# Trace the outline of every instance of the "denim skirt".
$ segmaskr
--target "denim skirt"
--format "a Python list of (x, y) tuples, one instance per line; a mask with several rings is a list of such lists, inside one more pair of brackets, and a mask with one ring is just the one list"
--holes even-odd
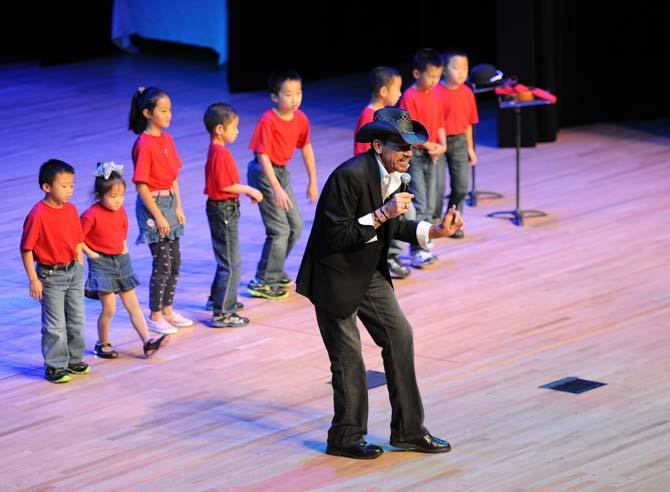
[(135, 244), (148, 243), (156, 243), (164, 239), (173, 240), (182, 236), (184, 229), (183, 225), (179, 223), (176, 214), (176, 207), (177, 201), (175, 196), (172, 194), (165, 196), (152, 196), (153, 200), (170, 225), (170, 230), (167, 236), (160, 236), (154, 217), (144, 204), (139, 195), (137, 196), (136, 207), (136, 216), (139, 229), (139, 234)]
[(94, 299), (98, 299), (98, 292), (109, 293), (115, 293), (124, 292), (133, 289), (140, 284), (139, 280), (134, 273), (132, 267), (129, 254), (109, 255), (100, 253), (99, 257), (95, 259), (88, 258), (89, 271), (87, 280), (84, 288), (86, 297)]

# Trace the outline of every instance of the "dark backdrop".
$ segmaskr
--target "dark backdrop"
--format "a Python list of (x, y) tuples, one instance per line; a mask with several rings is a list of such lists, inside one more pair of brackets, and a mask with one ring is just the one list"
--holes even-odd
[[(263, 89), (269, 72), (279, 68), (293, 68), (309, 80), (368, 70), (378, 65), (385, 64), (407, 69), (414, 51), (424, 47), (464, 49), (469, 53), (472, 65), (484, 62), (493, 63), (508, 74), (515, 73), (527, 85), (543, 87), (559, 95), (559, 104), (555, 107), (532, 110), (524, 120), (524, 134), (530, 142), (554, 140), (558, 127), (605, 121), (644, 119), (670, 116), (670, 105), (663, 72), (667, 71), (668, 19), (669, 8), (649, 1), (619, 3), (600, 0), (489, 0), (477, 2), (433, 2), (418, 0), (403, 3), (403, 8), (393, 7), (394, 3), (357, 1), (327, 2), (257, 3), (247, 0), (228, 0), (230, 54), (227, 69), (231, 91)], [(62, 63), (118, 53), (110, 41), (112, 0), (71, 0), (67, 2), (32, 3), (11, 2), (3, 6), (0, 30), (0, 63), (35, 59), (44, 64)], [(502, 144), (510, 135), (500, 135)], [(500, 129), (508, 129), (512, 125), (501, 124)]]

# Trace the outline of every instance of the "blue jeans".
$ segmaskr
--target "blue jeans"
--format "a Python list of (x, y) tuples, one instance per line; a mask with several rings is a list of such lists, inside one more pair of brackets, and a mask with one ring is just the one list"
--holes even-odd
[(444, 203), (446, 184), (446, 158), (445, 154), (441, 154), (435, 163), (436, 175), (436, 192), (435, 209), (433, 213), (433, 219), (441, 219), (444, 212), (443, 207), (444, 207)]
[(278, 283), (285, 274), (285, 260), (303, 231), (304, 222), (299, 210), (295, 196), (290, 183), (290, 174), (285, 166), (272, 166), (279, 182), (291, 200), (292, 208), (286, 212), (276, 205), (272, 188), (259, 163), (254, 160), (248, 164), (248, 184), (260, 190), (264, 198), (259, 204), (260, 213), (266, 229), (266, 238), (263, 248), (261, 257), (257, 267), (256, 280), (270, 284)]
[(74, 266), (65, 271), (56, 271), (38, 264), (37, 273), (43, 287), (41, 304), (42, 308), (42, 332), (41, 346), (46, 367), (65, 368), (70, 364), (75, 364), (82, 361), (84, 346), (84, 299), (83, 266), (75, 261)]
[(212, 283), (210, 295), (213, 300), (213, 315), (236, 312), (237, 294), (237, 288), (240, 282), (241, 270), (241, 259), (238, 233), (240, 214), (239, 203), (234, 200), (225, 200), (221, 201), (207, 200), (206, 211), (209, 224), (214, 255), (217, 263), (217, 269)]
[(449, 208), (455, 204), (458, 210), (462, 213), (464, 202), (468, 192), (470, 167), (467, 149), (467, 140), (465, 134), (447, 136), (447, 143), (448, 147), (446, 157), (448, 165), (450, 180), (450, 189)]
[[(423, 149), (413, 149), (410, 164), (409, 173), (412, 178), (409, 185), (409, 192), (414, 195), (413, 202), (416, 212), (416, 221), (431, 221), (433, 215), (435, 204), (436, 181), (435, 180), (435, 164), (429, 154)], [(412, 253), (421, 250), (420, 246), (412, 244), (410, 247)]]

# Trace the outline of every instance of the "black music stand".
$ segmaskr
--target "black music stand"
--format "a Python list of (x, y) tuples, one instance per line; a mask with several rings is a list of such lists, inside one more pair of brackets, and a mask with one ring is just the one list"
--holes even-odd
[[(476, 189), (476, 169), (477, 165), (470, 166), (471, 174), (471, 188), (467, 195), (467, 197), (465, 201), (468, 206), (476, 207), (478, 198), (481, 197), (487, 199), (495, 199), (504, 197), (499, 193), (487, 191), (480, 191)], [(478, 87), (475, 83), (470, 82), (470, 86), (475, 96), (478, 94), (495, 90), (496, 85), (490, 85), (482, 87)], [(475, 136), (475, 128), (473, 124), (472, 130), (473, 134), (473, 147), (476, 141)]]
[(524, 217), (538, 217), (547, 216), (544, 212), (536, 210), (522, 210), (520, 207), (520, 159), (521, 137), (521, 109), (524, 108), (552, 104), (548, 100), (536, 99), (529, 101), (504, 101), (499, 98), (499, 109), (513, 109), (515, 113), (516, 131), (516, 207), (514, 210), (493, 212), (487, 215), (487, 217), (508, 219), (514, 224), (518, 226), (522, 226)]

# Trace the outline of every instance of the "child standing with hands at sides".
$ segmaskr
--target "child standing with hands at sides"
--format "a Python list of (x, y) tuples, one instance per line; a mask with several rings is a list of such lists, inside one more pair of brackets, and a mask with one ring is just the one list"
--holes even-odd
[[(439, 82), (443, 71), (442, 58), (439, 53), (432, 49), (421, 49), (414, 56), (412, 73), (416, 82), (404, 92), (399, 106), (408, 112), (412, 120), (418, 121), (428, 130), (428, 141), (412, 149), (409, 172), (412, 178), (408, 191), (414, 195), (414, 204), (416, 211), (416, 220), (431, 222), (435, 206), (436, 186), (436, 167), (444, 165), (444, 154), (447, 149), (442, 106), (433, 89)], [(428, 249), (414, 244), (409, 247), (412, 255), (411, 266), (418, 268), (431, 264), (437, 259)]]
[(308, 118), (299, 108), (302, 101), (302, 84), (300, 76), (294, 72), (273, 73), (268, 80), (270, 95), (275, 105), (261, 116), (248, 147), (255, 153), (255, 158), (248, 166), (248, 185), (260, 190), (264, 198), (259, 204), (260, 211), (266, 230), (266, 238), (254, 280), (249, 282), (247, 291), (253, 296), (274, 300), (287, 298), (289, 294), (286, 288), (292, 283), (284, 269), (287, 256), (302, 233), (304, 222), (299, 211), (291, 183), (287, 164), (298, 147), (301, 151), (309, 180), (306, 194), (310, 203), (314, 203), (318, 195), (315, 160), (310, 138), (310, 126)]
[(138, 135), (132, 150), (134, 169), (133, 181), (137, 190), (136, 214), (140, 233), (136, 243), (147, 242), (153, 258), (152, 271), (150, 281), (150, 307), (151, 313), (148, 324), (150, 330), (162, 334), (174, 334), (178, 328), (193, 326), (193, 321), (176, 312), (172, 306), (181, 263), (179, 239), (182, 235), (185, 220), (177, 178), (182, 164), (172, 138), (165, 130), (169, 127), (172, 115), (170, 98), (164, 91), (156, 87), (140, 87), (135, 92), (132, 99), (129, 117), (129, 129)]
[[(459, 212), (463, 213), (463, 205), (468, 192), (469, 182), (469, 168), (477, 163), (477, 157), (474, 147), (472, 125), (479, 123), (475, 98), (472, 91), (465, 83), (467, 79), (469, 70), (467, 53), (459, 50), (445, 53), (443, 57), (445, 66), (443, 80), (436, 88), (436, 93), (441, 100), (445, 119), (444, 123), (447, 142), (446, 162), (449, 170), (450, 188), (449, 208), (455, 205)], [(442, 217), (442, 202), (441, 198), (436, 203), (435, 217)], [(451, 236), (456, 239), (465, 237), (461, 229)], [(440, 184), (444, 191), (444, 179)]]
[(170, 340), (167, 334), (155, 339), (150, 338), (146, 322), (136, 296), (135, 289), (139, 282), (133, 271), (127, 247), (128, 219), (123, 207), (126, 185), (122, 177), (123, 166), (110, 162), (97, 164), (95, 175), (95, 194), (97, 201), (82, 214), (81, 222), (84, 241), (83, 249), (88, 258), (89, 272), (84, 291), (87, 297), (101, 300), (102, 310), (97, 320), (98, 339), (93, 351), (99, 358), (114, 359), (119, 356), (110, 343), (110, 326), (116, 306), (115, 294), (118, 293), (136, 331), (142, 340), (144, 355), (149, 357)]
[(240, 178), (236, 163), (230, 151), (225, 145), (233, 143), (238, 137), (239, 115), (232, 106), (224, 103), (213, 103), (204, 113), (204, 124), (211, 138), (205, 170), (205, 185), (204, 194), (208, 196), (206, 210), (217, 267), (210, 293), (210, 299), (213, 311), (211, 326), (216, 328), (244, 326), (249, 323), (249, 319), (238, 315), (237, 310), (243, 308), (242, 304), (237, 302), (237, 288), (240, 280), (241, 264), (238, 230), (240, 214), (239, 194), (246, 194), (254, 204), (263, 201), (263, 195), (255, 188), (240, 183)]
[[(373, 69), (370, 74), (369, 78), (371, 93), (370, 103), (364, 108), (360, 115), (354, 133), (354, 137), (364, 125), (373, 121), (373, 116), (375, 111), (384, 107), (395, 106), (401, 95), (402, 78), (399, 72), (393, 68), (381, 66)], [(404, 247), (402, 241), (394, 240), (390, 243), (387, 259), (390, 274), (394, 278), (402, 279), (410, 275), (411, 270), (400, 262), (400, 255)], [(365, 153), (371, 148), (371, 144), (358, 142), (354, 139), (354, 156)], [(389, 179), (400, 180), (398, 173), (392, 173)], [(414, 212), (412, 207), (412, 213), (408, 212), (408, 218), (412, 218)]]
[(54, 383), (66, 383), (71, 381), (70, 374), (87, 374), (91, 367), (82, 361), (84, 345), (84, 320), (82, 248), (83, 235), (75, 206), (70, 203), (74, 188), (74, 167), (60, 160), (52, 159), (41, 165), (39, 172), (39, 186), (45, 194), (44, 198), (33, 207), (24, 222), (20, 247), (24, 267), (30, 283), (28, 295), (41, 302), (42, 314), (41, 346), (45, 364), (45, 380)]

